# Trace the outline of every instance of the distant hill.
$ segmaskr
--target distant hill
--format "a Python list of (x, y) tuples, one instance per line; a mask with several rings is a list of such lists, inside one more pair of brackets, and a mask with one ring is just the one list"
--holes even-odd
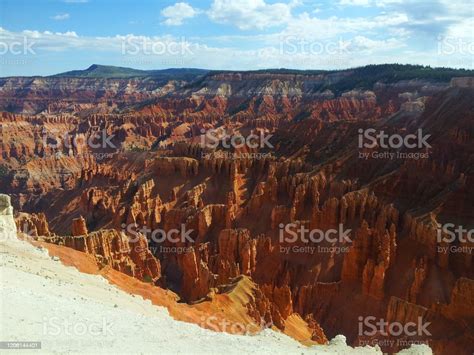
[[(302, 70), (279, 68), (281, 69), (265, 69), (245, 72), (245, 73), (266, 74), (312, 75), (318, 75), (343, 74), (331, 83), (322, 84), (318, 89), (319, 92), (327, 89), (331, 90), (337, 94), (354, 88), (371, 89), (375, 83), (379, 82), (384, 83), (393, 83), (404, 80), (412, 80), (416, 79), (447, 83), (454, 77), (461, 77), (474, 76), (474, 70), (446, 68), (442, 67), (435, 68), (428, 66), (404, 64), (381, 64), (377, 65), (369, 65), (361, 67), (338, 70)], [(242, 73), (242, 71), (212, 71), (207, 75), (213, 75), (231, 73)]]
[(123, 67), (111, 66), (94, 64), (84, 70), (74, 70), (50, 76), (53, 77), (69, 77), (113, 79), (153, 77), (159, 79), (191, 80), (198, 76), (208, 74), (208, 70), (189, 68), (184, 68), (156, 70), (141, 70)]
[(94, 64), (83, 70), (73, 70), (49, 76), (45, 78), (86, 78), (111, 79), (151, 78), (159, 82), (166, 82), (170, 80), (181, 80), (189, 82), (189, 85), (195, 85), (199, 82), (216, 75), (233, 73), (252, 74), (307, 75), (323, 75), (331, 79), (327, 83), (318, 88), (318, 90), (329, 89), (337, 93), (356, 88), (372, 88), (376, 82), (387, 83), (392, 83), (404, 80), (423, 79), (428, 81), (443, 82), (448, 82), (454, 77), (474, 77), (474, 70), (464, 69), (457, 69), (440, 67), (436, 68), (428, 66), (404, 64), (387, 64), (369, 65), (361, 67), (335, 70), (304, 70), (280, 68), (255, 70), (211, 70), (192, 68), (174, 68), (154, 70), (144, 70), (114, 66)]
[(284, 68), (264, 69), (246, 71), (224, 70), (214, 70), (209, 72), (213, 74), (236, 73), (277, 74), (312, 75), (350, 72), (353, 74), (361, 76), (367, 76), (369, 75), (389, 78), (395, 81), (403, 80), (404, 77), (409, 78), (415, 78), (442, 79), (454, 76), (469, 76), (474, 75), (474, 70), (464, 69), (459, 69), (440, 67), (433, 67), (420, 65), (402, 64), (372, 64), (364, 66), (352, 68), (332, 70), (311, 70), (289, 69)]
[(429, 66), (415, 65), (390, 64), (372, 65), (347, 70), (352, 73), (335, 83), (323, 88), (332, 90), (336, 93), (339, 93), (356, 88), (372, 89), (375, 83), (393, 83), (404, 80), (411, 80), (416, 79), (447, 83), (454, 77), (459, 77), (474, 76), (474, 70), (443, 68), (434, 68)]

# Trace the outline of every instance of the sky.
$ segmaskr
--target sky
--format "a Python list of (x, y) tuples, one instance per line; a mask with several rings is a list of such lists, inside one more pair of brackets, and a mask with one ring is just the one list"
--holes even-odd
[(141, 69), (188, 68), (247, 70), (270, 68), (314, 69), (340, 69), (380, 63), (403, 63), (460, 68), (474, 68), (474, 0), (342, 0), (324, 1), (302, 0), (203, 0), (199, 1), (103, 0), (0, 0), (0, 76), (14, 76), (49, 75), (71, 70), (84, 69), (93, 64), (111, 65)]

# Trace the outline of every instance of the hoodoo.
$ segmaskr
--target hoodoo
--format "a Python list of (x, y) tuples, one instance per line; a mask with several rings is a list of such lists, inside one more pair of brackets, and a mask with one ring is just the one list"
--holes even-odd
[(0, 194), (0, 237), (4, 240), (16, 240), (16, 234), (17, 230), (13, 216), (13, 208), (11, 205), (11, 201), (10, 196), (4, 194)]

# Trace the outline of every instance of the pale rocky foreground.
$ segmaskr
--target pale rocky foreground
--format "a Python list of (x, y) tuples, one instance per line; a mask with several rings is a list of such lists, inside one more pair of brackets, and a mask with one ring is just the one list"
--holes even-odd
[[(382, 354), (378, 348), (366, 347), (356, 349), (346, 346), (344, 336), (338, 336), (328, 345), (306, 347), (284, 335), (268, 329), (255, 336), (240, 336), (206, 330), (196, 325), (177, 321), (170, 317), (165, 308), (153, 306), (151, 302), (129, 294), (111, 285), (103, 277), (80, 273), (75, 268), (67, 267), (50, 257), (46, 250), (37, 248), (26, 242), (12, 238), (16, 232), (9, 200), (6, 195), (0, 195), (0, 278), (1, 282), (0, 323), (0, 341), (42, 341), (42, 350), (22, 350), (21, 354), (41, 354), (45, 353), (64, 354), (70, 353), (95, 354), (108, 353), (112, 354), (177, 353), (192, 354), (201, 353), (240, 354), (244, 353), (277, 354)], [(431, 354), (431, 350), (424, 346), (415, 346), (403, 353)], [(9, 352), (17, 354), (17, 349)]]

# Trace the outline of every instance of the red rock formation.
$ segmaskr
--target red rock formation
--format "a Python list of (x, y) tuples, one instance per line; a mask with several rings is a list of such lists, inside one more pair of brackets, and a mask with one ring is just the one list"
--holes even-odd
[(18, 231), (31, 237), (44, 236), (49, 236), (52, 234), (49, 230), (49, 225), (44, 214), (45, 213), (33, 214), (20, 213), (15, 219)]
[(72, 231), (72, 235), (75, 236), (87, 235), (88, 233), (85, 220), (81, 215), (81, 217), (74, 219), (73, 218)]
[(428, 271), (427, 260), (426, 258), (421, 258), (418, 262), (414, 261), (414, 279), (412, 285), (408, 291), (407, 298), (409, 302), (416, 304), (418, 296), (422, 290), (423, 284), (426, 279)]
[(133, 240), (124, 234), (115, 230), (102, 230), (96, 232), (86, 233), (82, 233), (77, 236), (56, 236), (49, 238), (45, 238), (45, 240), (55, 244), (62, 245), (92, 255), (100, 267), (108, 265), (119, 271), (142, 280), (156, 282), (161, 276), (161, 269), (160, 262), (151, 253), (148, 247), (148, 241), (141, 235), (137, 235)]
[[(181, 86), (166, 96), (152, 94), (140, 83), (133, 83), (136, 93), (115, 92), (111, 81), (103, 84), (107, 89), (96, 98), (89, 89), (73, 93), (69, 103), (63, 99), (70, 89), (62, 87), (57, 98), (46, 104), (42, 96), (47, 84), (63, 85), (55, 79), (29, 83), (31, 96), (11, 101), (13, 107), (30, 114), (1, 114), (4, 140), (0, 144), (2, 184), (21, 210), (45, 213), (21, 218), (35, 236), (91, 254), (97, 262), (141, 279), (150, 279), (176, 291), (185, 302), (194, 303), (210, 299), (229, 289), (237, 278), (246, 277), (255, 284), (247, 309), (255, 321), (266, 320), (285, 330), (297, 316), (314, 324), (314, 338), (344, 333), (352, 344), (360, 340), (357, 330), (357, 317), (371, 315), (395, 321), (410, 321), (418, 316), (433, 322), (433, 347), (442, 354), (454, 349), (470, 349), (472, 337), (472, 242), (439, 242), (437, 234), (440, 225), (451, 222), (472, 228), (473, 215), (472, 92), (462, 81), (445, 91), (447, 84), (431, 87), (425, 82), (378, 83), (370, 90), (348, 90), (343, 93), (313, 91), (315, 85), (325, 84), (326, 76), (255, 73), (215, 73), (204, 78), (199, 87)], [(358, 150), (358, 130), (372, 128), (403, 135), (421, 129), (430, 135), (429, 157), (420, 159), (360, 158), (359, 153), (384, 153), (381, 147)], [(200, 145), (202, 131), (216, 128), (247, 135), (252, 131), (271, 134), (271, 148), (226, 148), (223, 141), (214, 149)], [(93, 137), (95, 126), (114, 136), (115, 149), (107, 150), (68, 146), (66, 141), (44, 144), (42, 132), (46, 127), (71, 134), (67, 141)], [(304, 241), (299, 235), (293, 243), (281, 239), (281, 226), (290, 223), (323, 233), (341, 227), (350, 230), (350, 241)], [(191, 240), (147, 242), (148, 234), (135, 236), (126, 229), (130, 225), (155, 231), (191, 230)], [(153, 101), (130, 111), (128, 104), (153, 97)], [(12, 78), (1, 83), (7, 86), (0, 96), (15, 92)], [(460, 251), (443, 251), (445, 247), (468, 247)], [(110, 98), (114, 104), (109, 108), (103, 103)], [(98, 105), (93, 114), (86, 110)], [(68, 113), (59, 113), (74, 106)], [(42, 110), (44, 115), (31, 114)]]

